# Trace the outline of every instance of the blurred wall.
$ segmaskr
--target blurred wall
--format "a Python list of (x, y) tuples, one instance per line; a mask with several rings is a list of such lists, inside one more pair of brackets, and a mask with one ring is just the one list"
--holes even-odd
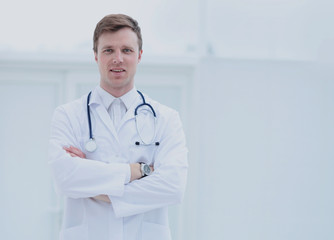
[(198, 174), (200, 186), (198, 231), (199, 239), (278, 239), (292, 240), (299, 239), (334, 239), (334, 210), (333, 206), (334, 194), (332, 186), (334, 179), (333, 171), (334, 113), (334, 71), (330, 67), (311, 62), (240, 60), (231, 60), (212, 58), (207, 58), (200, 61), (201, 70), (199, 74), (196, 108), (200, 128), (190, 133), (190, 138), (198, 136), (199, 140), (196, 146), (200, 164)]

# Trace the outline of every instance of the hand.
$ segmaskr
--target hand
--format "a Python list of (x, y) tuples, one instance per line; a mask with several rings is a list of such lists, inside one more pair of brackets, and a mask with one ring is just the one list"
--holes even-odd
[(112, 203), (111, 202), (109, 198), (107, 195), (99, 195), (92, 198), (98, 200), (103, 201), (108, 203)]
[(131, 175), (130, 182), (134, 181), (135, 180), (140, 179), (142, 177), (141, 174), (140, 164), (138, 163), (131, 163), (130, 165)]
[(86, 158), (86, 155), (79, 149), (72, 146), (68, 147), (65, 147), (64, 145), (63, 149), (69, 154), (73, 157), (75, 157)]

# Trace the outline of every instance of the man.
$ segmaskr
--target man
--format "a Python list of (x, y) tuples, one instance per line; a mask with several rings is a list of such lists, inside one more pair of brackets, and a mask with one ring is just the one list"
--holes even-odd
[(177, 112), (153, 100), (137, 91), (134, 85), (136, 68), (142, 57), (142, 37), (137, 21), (126, 15), (117, 14), (105, 16), (97, 25), (94, 34), (94, 53), (100, 74), (100, 83), (92, 92), (73, 102), (58, 107), (55, 111), (52, 122), (49, 155), (49, 163), (52, 170), (57, 192), (65, 197), (64, 216), (60, 239), (67, 240), (132, 240), (149, 239), (160, 240), (171, 239), (168, 221), (168, 206), (180, 202), (183, 196), (186, 183), (187, 167), (187, 150), (181, 122)]

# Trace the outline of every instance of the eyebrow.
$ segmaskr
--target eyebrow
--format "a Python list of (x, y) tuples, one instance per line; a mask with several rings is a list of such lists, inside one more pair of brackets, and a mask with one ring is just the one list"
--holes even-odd
[[(114, 46), (112, 45), (107, 45), (105, 46), (104, 46), (100, 49), (114, 48)], [(135, 48), (128, 45), (124, 45), (122, 46), (120, 47), (122, 48), (126, 48), (133, 49)]]
[(111, 45), (105, 45), (107, 46), (102, 46), (101, 49), (112, 48), (114, 47)]

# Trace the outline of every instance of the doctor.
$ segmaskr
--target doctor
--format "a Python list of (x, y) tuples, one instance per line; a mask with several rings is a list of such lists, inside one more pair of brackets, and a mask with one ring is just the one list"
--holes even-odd
[(182, 200), (186, 184), (187, 166), (187, 150), (181, 122), (177, 112), (153, 100), (137, 91), (133, 83), (137, 66), (142, 56), (142, 37), (137, 21), (128, 16), (119, 14), (105, 16), (97, 25), (93, 37), (95, 59), (98, 65), (100, 74), (100, 83), (92, 92), (73, 102), (60, 106), (55, 110), (51, 126), (51, 133), (49, 149), (49, 163), (52, 171), (57, 192), (65, 197), (64, 213), (60, 239), (65, 240), (167, 240), (171, 238), (168, 220), (168, 206), (178, 203)]

